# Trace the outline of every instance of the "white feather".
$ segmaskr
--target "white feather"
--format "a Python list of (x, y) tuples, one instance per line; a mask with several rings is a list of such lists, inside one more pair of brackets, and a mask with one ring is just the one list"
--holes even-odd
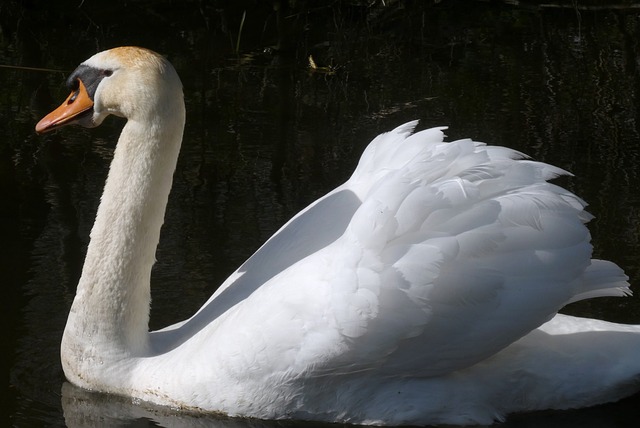
[(149, 276), (182, 132), (184, 107), (178, 78), (166, 61), (148, 51), (126, 48), (96, 55), (86, 65), (103, 69), (116, 66), (112, 76), (101, 81), (94, 101), (97, 112), (108, 99), (110, 109), (130, 119), (119, 140), (91, 239), (83, 274), (64, 335), (61, 354), (66, 377), (77, 385), (195, 411), (207, 411), (259, 418), (286, 418), (374, 424), (489, 424), (511, 412), (593, 405), (618, 399), (637, 389), (640, 372), (640, 328), (555, 315), (566, 303), (590, 297), (628, 295), (627, 276), (614, 263), (591, 259), (592, 248), (585, 222), (590, 219), (580, 198), (545, 181), (565, 173), (561, 169), (529, 160), (517, 151), (464, 139), (445, 144), (441, 127), (412, 134), (417, 122), (410, 122), (375, 138), (364, 152), (351, 179), (297, 214), (246, 261), (189, 320), (148, 334)]

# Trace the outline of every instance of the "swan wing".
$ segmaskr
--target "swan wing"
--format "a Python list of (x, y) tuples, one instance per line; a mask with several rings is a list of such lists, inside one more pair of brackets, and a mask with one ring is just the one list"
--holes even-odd
[(216, 344), (234, 355), (255, 356), (257, 348), (271, 373), (290, 372), (326, 374), (343, 374), (375, 369), (378, 375), (436, 376), (467, 367), (492, 355), (553, 317), (564, 304), (582, 298), (628, 293), (624, 272), (610, 262), (591, 260), (592, 249), (586, 223), (590, 218), (580, 197), (546, 181), (566, 172), (547, 164), (531, 161), (515, 151), (468, 140), (443, 143), (443, 127), (412, 133), (415, 121), (375, 138), (364, 153), (354, 173), (347, 182), (297, 215), (255, 253), (226, 283), (207, 305), (233, 309), (226, 318), (233, 326), (251, 324), (251, 328), (239, 335), (238, 329), (219, 329)]
[(335, 253), (335, 275), (330, 280), (333, 300), (331, 305), (340, 333), (349, 338), (350, 348), (342, 356), (344, 365), (354, 365), (354, 371), (375, 365), (383, 373), (434, 376), (469, 366), (495, 353), (550, 319), (567, 303), (584, 298), (603, 296), (620, 296), (628, 293), (627, 279), (621, 269), (609, 262), (591, 259), (590, 235), (585, 224), (591, 217), (584, 209), (586, 203), (570, 192), (546, 181), (567, 172), (553, 166), (525, 159), (521, 153), (468, 140), (443, 143), (442, 128), (407, 134), (413, 123), (400, 128), (405, 134), (391, 138), (382, 137), (368, 148), (348, 185), (363, 202), (354, 215)]

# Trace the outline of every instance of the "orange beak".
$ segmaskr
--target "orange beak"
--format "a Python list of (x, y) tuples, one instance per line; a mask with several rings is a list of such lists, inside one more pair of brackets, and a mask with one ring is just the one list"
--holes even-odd
[(78, 80), (79, 86), (77, 90), (71, 93), (67, 99), (56, 109), (47, 115), (37, 123), (35, 129), (38, 134), (50, 131), (57, 128), (74, 122), (77, 117), (92, 108), (94, 104), (87, 92), (86, 88), (81, 80)]

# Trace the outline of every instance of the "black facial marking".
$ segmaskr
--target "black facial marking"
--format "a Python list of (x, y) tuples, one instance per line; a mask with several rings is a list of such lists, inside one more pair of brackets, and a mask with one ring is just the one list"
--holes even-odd
[(86, 88), (89, 97), (93, 100), (98, 86), (102, 79), (112, 75), (113, 71), (94, 68), (87, 65), (79, 65), (76, 69), (67, 79), (66, 84), (69, 89), (76, 92), (70, 101), (75, 100), (79, 86), (78, 80), (81, 80)]

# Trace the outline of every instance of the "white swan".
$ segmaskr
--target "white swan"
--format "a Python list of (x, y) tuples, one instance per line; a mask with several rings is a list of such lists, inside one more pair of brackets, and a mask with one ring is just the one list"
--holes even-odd
[(564, 304), (586, 298), (629, 294), (627, 277), (614, 263), (590, 259), (592, 249), (586, 223), (590, 218), (578, 196), (545, 181), (564, 172), (552, 166), (527, 160), (514, 151), (467, 140), (444, 143), (442, 127), (411, 134), (416, 122), (405, 124), (371, 141), (350, 180), (297, 214), (228, 279), (192, 318), (160, 331), (148, 333), (150, 274), (183, 132), (185, 111), (180, 80), (171, 65), (157, 54), (141, 48), (123, 47), (99, 53), (80, 65), (69, 78), (70, 98), (35, 126), (40, 133), (71, 123), (97, 127), (109, 113), (127, 118), (115, 152), (93, 230), (82, 275), (62, 339), (61, 356), (66, 377), (78, 386), (182, 408), (261, 418), (285, 418), (373, 424), (458, 424), (491, 423), (511, 412), (578, 407), (619, 399), (638, 390), (640, 367), (640, 328), (555, 314)]

